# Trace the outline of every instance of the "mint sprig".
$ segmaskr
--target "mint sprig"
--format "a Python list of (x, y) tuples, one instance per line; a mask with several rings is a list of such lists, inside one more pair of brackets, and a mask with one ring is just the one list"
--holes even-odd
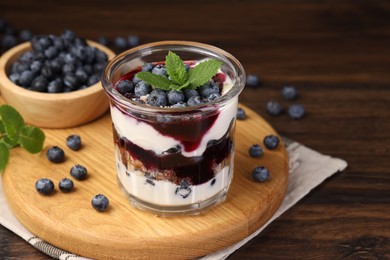
[(44, 132), (40, 129), (36, 127), (30, 126), (25, 123), (21, 115), (12, 107), (8, 105), (1, 105), (0, 108), (0, 173), (4, 171), (9, 161), (10, 152), (9, 150), (17, 146), (21, 146), (26, 150), (31, 153), (37, 153), (41, 151), (43, 147), (45, 136)]
[(200, 86), (206, 83), (217, 73), (219, 68), (222, 66), (222, 62), (214, 59), (209, 59), (200, 63), (196, 66), (188, 71), (185, 68), (184, 63), (178, 55), (170, 51), (166, 57), (165, 64), (169, 78), (161, 75), (152, 74), (151, 72), (140, 72), (136, 74), (137, 78), (144, 81), (153, 87), (168, 91), (168, 90), (172, 90), (195, 89)]

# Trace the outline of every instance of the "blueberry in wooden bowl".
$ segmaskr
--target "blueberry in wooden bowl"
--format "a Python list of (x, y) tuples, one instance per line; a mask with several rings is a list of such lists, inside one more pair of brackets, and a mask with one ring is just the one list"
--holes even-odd
[(13, 47), (0, 57), (0, 86), (1, 96), (4, 102), (14, 107), (23, 117), (26, 122), (39, 127), (50, 128), (64, 128), (73, 127), (87, 123), (97, 118), (106, 112), (109, 106), (108, 101), (100, 82), (100, 75), (104, 68), (106, 62), (115, 56), (111, 50), (104, 46), (95, 42), (76, 37), (73, 31), (66, 30), (60, 36), (46, 35), (34, 36), (32, 40)]

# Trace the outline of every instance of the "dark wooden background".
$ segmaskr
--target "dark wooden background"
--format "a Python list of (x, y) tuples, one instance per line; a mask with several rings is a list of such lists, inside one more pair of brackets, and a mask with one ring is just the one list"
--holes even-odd
[[(113, 39), (117, 36), (138, 35), (143, 43), (172, 39), (199, 41), (216, 45), (235, 55), (243, 64), (248, 74), (255, 74), (262, 78), (262, 86), (257, 89), (245, 89), (239, 100), (256, 111), (272, 124), (279, 133), (304, 144), (322, 153), (345, 159), (349, 164), (348, 169), (331, 177), (270, 225), (258, 236), (231, 255), (230, 259), (390, 259), (390, 3), (385, 1), (321, 1), (234, 1), (230, 0), (212, 1), (124, 1), (35, 1), (21, 0), (8, 2), (0, 0), (0, 16), (18, 29), (28, 29), (37, 34), (59, 34), (66, 28), (74, 30), (79, 36), (94, 39), (102, 35)], [(283, 101), (280, 92), (283, 85), (295, 85), (299, 92), (298, 102), (305, 106), (307, 113), (305, 118), (294, 121), (286, 115), (271, 117), (264, 111), (267, 100), (278, 99), (285, 107), (293, 102)], [(0, 259), (49, 259), (8, 230), (0, 226)]]

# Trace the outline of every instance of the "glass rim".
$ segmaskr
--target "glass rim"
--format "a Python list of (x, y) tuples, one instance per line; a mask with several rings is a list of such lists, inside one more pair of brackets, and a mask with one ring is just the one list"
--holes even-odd
[[(157, 42), (143, 44), (118, 54), (107, 63), (103, 71), (101, 78), (103, 88), (110, 99), (124, 107), (134, 109), (138, 111), (156, 113), (160, 112), (169, 113), (181, 113), (192, 112), (205, 109), (215, 105), (223, 105), (233, 98), (239, 95), (244, 88), (246, 79), (245, 71), (241, 63), (231, 54), (215, 46), (198, 42), (190, 41), (159, 41)], [(112, 77), (119, 68), (128, 61), (128, 57), (134, 56), (133, 59), (139, 57), (146, 56), (158, 51), (165, 51), (183, 48), (179, 51), (185, 51), (195, 53), (204, 54), (220, 60), (225, 64), (234, 69), (235, 74), (233, 87), (225, 94), (213, 101), (206, 103), (182, 108), (162, 107), (157, 107), (139, 103), (128, 98), (119, 93), (113, 86)]]

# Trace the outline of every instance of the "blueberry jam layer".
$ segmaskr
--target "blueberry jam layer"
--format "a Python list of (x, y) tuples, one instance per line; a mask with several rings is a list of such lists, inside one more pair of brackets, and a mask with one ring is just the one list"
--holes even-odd
[(157, 154), (151, 150), (146, 150), (124, 137), (120, 136), (113, 125), (114, 141), (120, 152), (121, 160), (125, 166), (131, 165), (139, 171), (143, 171), (145, 175), (152, 175), (155, 180), (166, 180), (174, 183), (178, 185), (185, 180), (187, 182), (192, 185), (198, 185), (206, 182), (214, 178), (218, 170), (225, 161), (228, 162), (233, 151), (233, 133), (234, 129), (232, 120), (226, 133), (219, 140), (210, 140), (205, 150), (202, 155), (191, 157), (187, 157), (183, 156), (179, 147), (173, 147), (169, 149), (161, 154)]
[(218, 110), (207, 112), (203, 112), (202, 115), (189, 115), (177, 113), (173, 116), (168, 114), (159, 116), (156, 118), (149, 118), (146, 116), (135, 113), (131, 114), (123, 112), (119, 107), (116, 108), (124, 115), (132, 117), (139, 123), (145, 123), (154, 128), (157, 132), (163, 136), (169, 137), (179, 141), (183, 147), (184, 151), (189, 152), (195, 151), (199, 146), (203, 137), (213, 126), (220, 113)]

